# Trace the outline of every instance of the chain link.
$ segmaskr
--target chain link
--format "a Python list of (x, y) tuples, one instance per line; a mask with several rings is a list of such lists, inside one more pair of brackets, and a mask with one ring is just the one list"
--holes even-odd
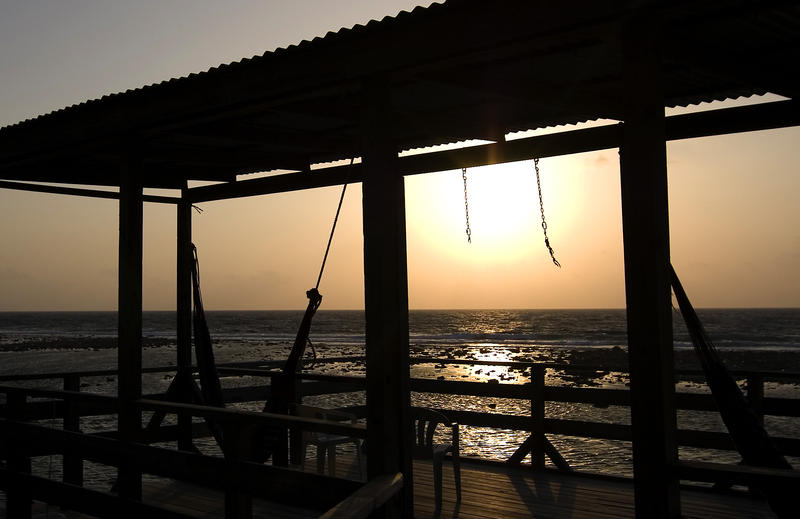
[(466, 232), (468, 243), (471, 243), (471, 232), (469, 220), (468, 194), (467, 191), (467, 169), (465, 166), (462, 170), (462, 176), (464, 188), (464, 200), (465, 210), (466, 228)]
[(539, 158), (535, 158), (534, 163), (540, 207), (541, 217), (541, 225), (543, 230), (545, 245), (555, 266), (560, 268), (561, 264), (557, 260), (554, 255), (554, 251), (550, 245), (547, 233), (547, 225), (544, 212), (542, 192), (540, 179), (539, 162)]

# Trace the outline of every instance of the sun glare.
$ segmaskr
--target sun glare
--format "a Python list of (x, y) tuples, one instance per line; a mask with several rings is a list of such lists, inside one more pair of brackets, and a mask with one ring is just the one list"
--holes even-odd
[[(454, 254), (462, 254), (467, 246), (471, 257), (483, 261), (493, 258), (513, 258), (529, 253), (533, 243), (542, 238), (540, 208), (533, 161), (467, 169), (467, 190), (466, 203), (461, 169), (433, 174), (407, 178), (407, 216), (410, 228), (419, 230), (428, 246)], [(541, 171), (546, 213), (549, 207), (553, 215), (561, 212), (563, 193), (567, 190), (569, 179), (553, 171)], [(467, 208), (472, 242), (467, 244)], [(546, 161), (539, 163), (544, 166)]]

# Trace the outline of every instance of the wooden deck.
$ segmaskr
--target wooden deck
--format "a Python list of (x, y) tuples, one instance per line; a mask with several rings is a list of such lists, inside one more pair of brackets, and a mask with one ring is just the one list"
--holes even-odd
[[(632, 483), (550, 472), (535, 474), (528, 470), (468, 464), (462, 467), (462, 504), (457, 508), (451, 468), (444, 466), (444, 499), (441, 518), (550, 518), (554, 519), (583, 518), (635, 518)], [(771, 518), (775, 516), (764, 503), (747, 497), (725, 496), (708, 492), (682, 490), (682, 517), (699, 519), (726, 518)], [(432, 471), (429, 465), (415, 463), (415, 517), (420, 518), (434, 517)]]
[[(444, 497), (440, 518), (454, 519), (503, 518), (550, 518), (554, 519), (603, 518), (634, 518), (632, 483), (621, 481), (548, 472), (535, 474), (523, 468), (467, 463), (462, 464), (462, 504), (456, 505), (452, 468), (448, 463), (443, 467)], [(144, 486), (145, 500), (201, 519), (224, 518), (224, 499), (222, 493), (178, 483), (146, 478)], [(682, 517), (689, 519), (775, 518), (764, 502), (749, 497), (724, 495), (698, 490), (682, 490)], [(434, 518), (433, 472), (430, 463), (417, 461), (414, 465), (415, 518)], [(254, 500), (254, 517), (285, 519), (318, 517), (318, 512)], [(33, 517), (44, 518), (85, 519), (89, 516), (36, 504)], [(359, 478), (357, 466), (350, 457), (339, 458), (337, 465), (337, 476)], [(307, 470), (313, 470), (315, 459), (307, 460)], [(6, 517), (3, 509), (0, 517)]]

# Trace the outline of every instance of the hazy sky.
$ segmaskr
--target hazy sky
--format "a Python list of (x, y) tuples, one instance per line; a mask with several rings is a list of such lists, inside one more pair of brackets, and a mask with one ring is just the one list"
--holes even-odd
[[(579, 308), (624, 306), (618, 155), (616, 150), (541, 160), (542, 182), (550, 239), (563, 269), (554, 268), (543, 245), (532, 162), (468, 170), (473, 244), (465, 243), (463, 189), (460, 170), (407, 178), (409, 293), (411, 308)], [(0, 127), (85, 100), (202, 70), (413, 7), (416, 2), (396, 0), (330, 1), (162, 1), (0, 1)], [(800, 130), (790, 129), (668, 143), (672, 259), (696, 306), (800, 306), (800, 148)], [(194, 216), (194, 238), (200, 253), (204, 301), (210, 309), (305, 308), (305, 292), (315, 281), (339, 195), (338, 187), (203, 204), (204, 213)], [(112, 310), (116, 308), (117, 202), (0, 190), (0, 310)], [(363, 308), (362, 243), (359, 186), (350, 186), (322, 285), (323, 308)], [(144, 308), (174, 309), (175, 208), (149, 204), (145, 206)]]

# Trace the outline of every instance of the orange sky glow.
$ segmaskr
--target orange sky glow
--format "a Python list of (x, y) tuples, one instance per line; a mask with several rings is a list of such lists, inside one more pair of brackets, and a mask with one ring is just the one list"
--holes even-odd
[[(405, 181), (410, 304), (412, 308), (615, 308), (624, 306), (623, 265), (618, 152), (614, 149), (540, 160), (541, 180), (550, 241), (563, 268), (555, 268), (544, 246), (533, 161), (468, 169), (469, 212), (473, 243), (466, 242), (463, 185), (460, 169), (410, 177)], [(414, 1), (386, 0), (378, 2), (356, 2), (346, 8), (335, 2), (304, 2), (289, 8), (282, 2), (254, 2), (224, 10), (209, 2), (198, 2), (187, 20), (173, 7), (160, 7), (155, 1), (115, 8), (96, 1), (62, 14), (60, 4), (4, 6), (0, 22), (0, 76), (0, 127), (87, 99), (204, 69), (413, 7)], [(800, 206), (795, 199), (800, 189), (800, 130), (793, 128), (668, 143), (672, 260), (693, 302), (699, 307), (800, 307)], [(203, 212), (193, 215), (194, 240), (198, 248), (205, 305), (210, 309), (303, 309), (306, 289), (314, 286), (341, 188), (332, 188), (199, 204)], [(0, 190), (0, 310), (116, 310), (118, 206), (114, 201)], [(349, 186), (322, 283), (323, 309), (364, 308), (360, 185)], [(169, 310), (175, 307), (175, 207), (145, 204), (144, 309)], [(774, 95), (763, 99), (731, 101), (723, 105), (774, 100)], [(145, 26), (151, 37), (144, 43), (137, 36)]]

